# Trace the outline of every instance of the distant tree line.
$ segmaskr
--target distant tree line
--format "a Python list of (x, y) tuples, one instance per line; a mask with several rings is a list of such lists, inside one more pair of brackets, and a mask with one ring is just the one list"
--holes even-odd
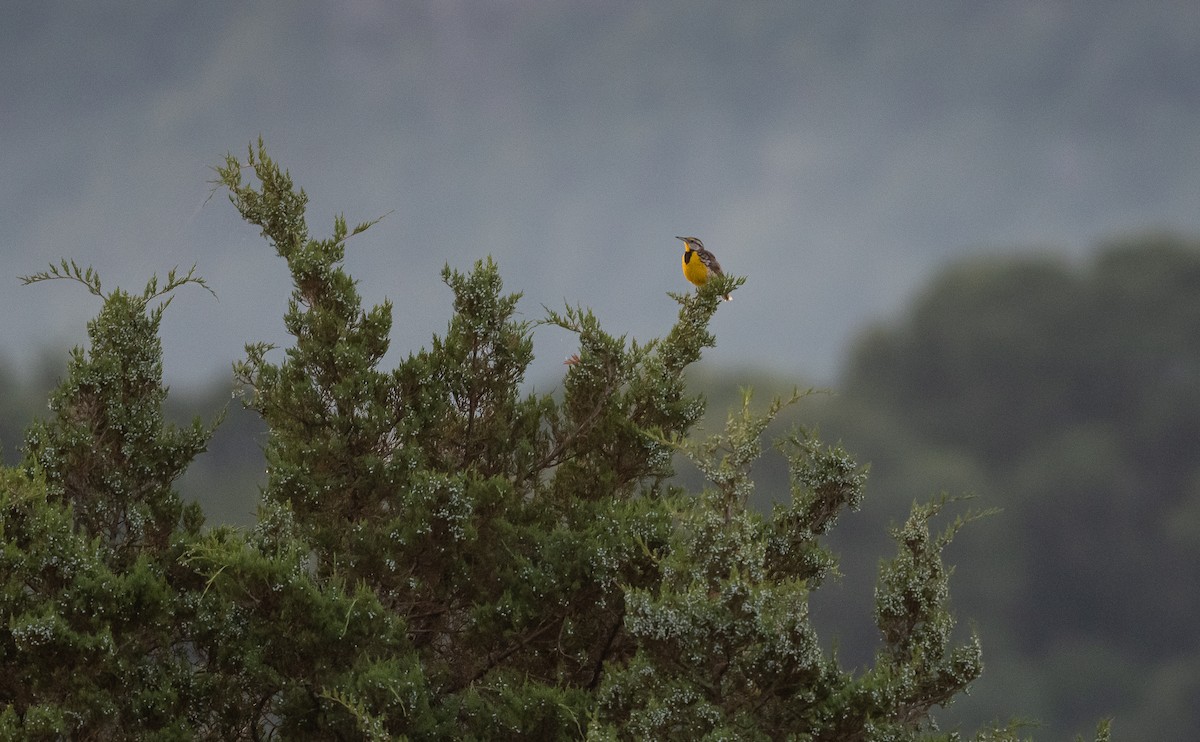
[[(830, 535), (848, 577), (834, 604), (816, 608), (816, 624), (836, 628), (844, 655), (869, 660), (874, 638), (869, 622), (845, 620), (869, 606), (869, 580), (888, 545), (877, 537), (881, 526), (903, 519), (910, 503), (934, 490), (978, 494), (978, 506), (1001, 509), (953, 547), (958, 576), (955, 609), (988, 636), (988, 672), (947, 718), (973, 723), (992, 718), (997, 701), (1059, 733), (1088, 728), (1098, 715), (1108, 714), (1138, 738), (1200, 739), (1194, 699), (1200, 697), (1200, 645), (1194, 627), (1200, 607), (1200, 383), (1200, 241), (1171, 234), (1143, 234), (1104, 244), (1079, 260), (1046, 253), (977, 256), (951, 264), (925, 288), (903, 315), (860, 335), (833, 394), (815, 398), (795, 412), (799, 418), (856, 451), (871, 467), (871, 484), (863, 510)], [(713, 396), (714, 407), (733, 402)]]

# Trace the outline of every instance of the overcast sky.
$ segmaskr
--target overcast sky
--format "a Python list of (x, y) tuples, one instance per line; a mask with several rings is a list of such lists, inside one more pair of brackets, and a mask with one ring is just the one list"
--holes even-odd
[[(284, 264), (220, 193), (210, 200), (212, 167), (259, 136), (311, 197), (310, 229), (326, 237), (338, 211), (353, 223), (389, 213), (385, 221), (348, 243), (347, 262), (369, 304), (390, 298), (397, 307), (393, 357), (415, 350), (446, 326), (451, 297), (437, 276), (444, 262), (461, 269), (492, 253), (528, 320), (566, 302), (591, 306), (608, 332), (648, 339), (668, 331), (677, 307), (665, 292), (685, 290), (674, 234), (699, 235), (729, 271), (749, 280), (713, 322), (719, 346), (706, 357), (714, 363), (759, 365), (817, 383), (831, 382), (849, 340), (869, 322), (888, 320), (947, 259), (971, 252), (1048, 247), (1076, 255), (1102, 239), (1148, 228), (1200, 233), (1200, 9), (1193, 0), (1154, 3), (1012, 1), (903, 3), (446, 1), (419, 3), (353, 2), (15, 2), (0, 9), (0, 360), (23, 364), (47, 344), (79, 344), (99, 301), (67, 283), (20, 288), (18, 278), (65, 256), (96, 267), (107, 285), (139, 290), (151, 273), (195, 264), (219, 296), (185, 288), (167, 311), (163, 332), (169, 380), (191, 383), (227, 373), (246, 341), (286, 342), (280, 319), (290, 287)], [(535, 334), (536, 379), (558, 373), (574, 345), (565, 333), (544, 328)]]

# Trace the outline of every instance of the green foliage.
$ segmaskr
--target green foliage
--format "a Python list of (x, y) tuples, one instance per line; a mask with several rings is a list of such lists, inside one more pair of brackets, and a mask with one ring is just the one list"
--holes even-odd
[(138, 552), (113, 552), (111, 540), (87, 532), (92, 520), (79, 517), (74, 507), (59, 494), (48, 494), (46, 481), (9, 468), (0, 475), (0, 537), (4, 549), (0, 567), (0, 600), (6, 625), (0, 632), (0, 696), (7, 708), (0, 720), (1, 738), (119, 737), (133, 729), (147, 736), (178, 737), (188, 726), (188, 713), (195, 677), (179, 621), (188, 608), (172, 583), (176, 551), (166, 547), (160, 552), (153, 543), (140, 544)]
[[(346, 230), (339, 218), (331, 240), (312, 240), (303, 231), (303, 196), (274, 193), (291, 182), (261, 150), (249, 154), (259, 184), (243, 185), (241, 164), (231, 160), (218, 172), (243, 216), (260, 227), (291, 267), (296, 288), (284, 322), (297, 340), (281, 364), (268, 362), (269, 347), (251, 345), (237, 375), (253, 390), (249, 402), (269, 423), (267, 503), (286, 510), (296, 533), (314, 548), (313, 574), (321, 581), (362, 583), (407, 627), (410, 654), (441, 697), (431, 729), (481, 724), (481, 735), (497, 731), (494, 711), (546, 691), (556, 701), (538, 705), (547, 729), (586, 716), (588, 695), (571, 689), (596, 685), (607, 658), (622, 646), (623, 583), (653, 579), (653, 564), (640, 544), (663, 541), (670, 515), (650, 495), (670, 472), (670, 447), (645, 434), (681, 435), (703, 409), (684, 393), (681, 372), (712, 339), (703, 328), (718, 303), (714, 291), (682, 299), (680, 330), (644, 347), (603, 333), (590, 313), (572, 308), (547, 320), (579, 334), (580, 360), (567, 374), (562, 402), (518, 391), (532, 354), (531, 326), (513, 319), (518, 296), (504, 296), (497, 268), (489, 259), (466, 275), (447, 267), (442, 277), (453, 293), (455, 312), (446, 333), (388, 373), (377, 368), (386, 348), (392, 308), (387, 303), (364, 311), (352, 281), (340, 268)], [(360, 702), (329, 696), (341, 709), (358, 712)]]
[[(180, 278), (172, 269), (163, 288), (153, 277), (139, 297), (119, 290), (103, 295), (98, 274), (63, 260), (62, 266), (23, 279), (25, 283), (61, 278), (76, 280), (105, 300), (99, 316), (88, 324), (89, 350), (73, 349), (65, 381), (51, 394), (50, 407), (56, 417), (33, 425), (27, 435), (25, 466), (45, 479), (49, 493), (73, 505), (76, 521), (89, 537), (100, 537), (112, 559), (122, 563), (135, 559), (140, 549), (164, 550), (184, 510), (171, 486), (195, 456), (203, 450), (211, 433), (198, 419), (185, 431), (164, 423), (162, 408), (167, 389), (162, 385), (162, 350), (157, 331), (169, 297), (151, 310), (148, 303), (192, 282), (208, 288), (192, 271)], [(199, 512), (192, 512), (188, 521), (198, 526)]]
[(88, 324), (90, 349), (72, 351), (66, 378), (51, 395), (52, 419), (35, 423), (28, 432), (25, 459), (21, 470), (5, 470), (0, 481), (0, 523), (4, 543), (3, 614), (8, 625), (0, 640), (0, 682), (6, 709), (0, 723), (3, 736), (58, 737), (180, 737), (190, 726), (189, 708), (196, 702), (194, 668), (184, 629), (190, 608), (174, 583), (183, 541), (198, 534), (203, 520), (198, 507), (185, 508), (171, 485), (206, 444), (210, 431), (197, 420), (183, 431), (164, 422), (161, 348), (157, 330), (171, 291), (192, 282), (208, 288), (191, 272), (179, 277), (173, 270), (162, 287), (153, 278), (140, 296), (118, 290), (104, 294), (96, 271), (66, 263), (25, 279), (26, 284), (60, 277), (81, 282), (104, 302), (98, 317)]
[[(928, 523), (946, 503), (917, 507), (897, 535), (897, 556), (881, 570), (876, 617), (882, 640), (874, 666), (849, 673), (823, 648), (809, 619), (809, 597), (837, 567), (824, 539), (841, 511), (859, 506), (866, 473), (843, 451), (800, 429), (778, 442), (790, 471), (790, 496), (768, 515), (747, 507), (765, 427), (798, 393), (755, 416), (746, 401), (722, 434), (696, 444), (687, 437), (705, 404), (686, 390), (682, 373), (715, 341), (706, 328), (723, 295), (741, 284), (732, 277), (680, 296), (677, 323), (660, 339), (643, 344), (606, 334), (586, 309), (547, 310), (546, 322), (574, 333), (580, 343), (557, 397), (521, 391), (535, 326), (515, 319), (519, 295), (507, 294), (490, 258), (466, 273), (444, 269), (454, 311), (445, 333), (389, 371), (378, 367), (388, 348), (392, 305), (365, 307), (341, 261), (350, 232), (340, 216), (327, 240), (309, 236), (304, 197), (258, 142), (245, 163), (231, 157), (216, 172), (242, 216), (261, 230), (287, 264), (295, 287), (283, 322), (294, 341), (282, 352), (254, 343), (234, 371), (267, 426), (268, 477), (257, 524), (248, 533), (226, 527), (203, 530), (198, 513), (185, 514), (171, 484), (208, 438), (199, 422), (183, 432), (164, 424), (158, 323), (163, 306), (147, 311), (149, 302), (194, 279), (191, 273), (136, 295), (102, 292), (95, 274), (67, 264), (35, 278), (72, 277), (105, 299), (88, 354), (74, 352), (67, 379), (52, 399), (56, 417), (31, 429), (26, 466), (0, 479), (5, 564), (0, 659), (0, 730), (9, 736), (243, 739), (278, 738), (921, 739), (933, 732), (930, 713), (968, 687), (981, 670), (978, 641), (955, 642), (942, 551), (967, 515), (933, 538)], [(694, 496), (668, 484), (675, 451), (689, 454), (711, 482)]]

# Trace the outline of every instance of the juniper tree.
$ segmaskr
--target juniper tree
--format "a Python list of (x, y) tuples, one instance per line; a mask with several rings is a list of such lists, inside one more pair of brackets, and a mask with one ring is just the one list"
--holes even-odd
[[(532, 354), (531, 325), (513, 319), (518, 295), (504, 295), (496, 266), (488, 259), (468, 274), (443, 270), (456, 310), (445, 334), (386, 373), (377, 367), (387, 348), (390, 304), (365, 309), (341, 263), (350, 230), (339, 216), (330, 239), (312, 239), (305, 224), (305, 196), (258, 145), (243, 162), (230, 157), (218, 173), (243, 217), (260, 228), (290, 268), (295, 288), (284, 323), (296, 339), (279, 364), (268, 361), (269, 348), (253, 344), (237, 372), (253, 391), (249, 401), (269, 423), (267, 507), (287, 512), (315, 549), (314, 577), (329, 585), (363, 584), (403, 625), (404, 642), (394, 650), (418, 673), (433, 718), (421, 729), (489, 737), (521, 734), (576, 735), (586, 731), (650, 736), (734, 733), (867, 735), (875, 727), (916, 734), (930, 709), (969, 685), (981, 669), (975, 642), (953, 649), (946, 631), (923, 642), (919, 668), (901, 651), (908, 633), (889, 637), (877, 672), (853, 679), (823, 654), (807, 616), (807, 598), (833, 563), (817, 541), (841, 511), (860, 499), (862, 474), (845, 454), (797, 437), (789, 444), (795, 483), (792, 501), (768, 518), (746, 509), (747, 472), (767, 418), (743, 418), (729, 429), (735, 458), (706, 468), (717, 488), (692, 498), (666, 485), (673, 453), (703, 411), (703, 401), (685, 393), (683, 372), (713, 340), (706, 327), (723, 294), (739, 283), (729, 278), (678, 299), (677, 325), (658, 341), (642, 344), (606, 334), (587, 310), (549, 311), (546, 321), (578, 334), (579, 354), (564, 376), (561, 401), (519, 390)], [(310, 720), (352, 711), (402, 733), (416, 716), (400, 703), (373, 706), (335, 678), (312, 678)], [(941, 626), (948, 620), (944, 594), (903, 608), (912, 627)], [(876, 686), (893, 674), (929, 684), (881, 697)], [(921, 582), (943, 578), (928, 569), (880, 592), (922, 592)], [(918, 510), (912, 528), (926, 522)]]
[[(88, 323), (89, 349), (77, 347), (71, 352), (66, 379), (52, 392), (49, 406), (54, 418), (35, 423), (27, 433), (25, 465), (43, 477), (51, 494), (72, 505), (76, 521), (89, 537), (99, 537), (111, 558), (119, 562), (134, 559), (142, 550), (164, 550), (183, 513), (183, 505), (171, 486), (197, 454), (203, 451), (212, 432), (197, 418), (188, 429), (180, 429), (164, 421), (163, 405), (168, 391), (162, 382), (162, 346), (157, 332), (173, 291), (190, 283), (209, 288), (192, 270), (181, 276), (172, 269), (162, 287), (153, 276), (139, 296), (120, 289), (104, 294), (98, 273), (65, 260), (50, 270), (22, 278), (25, 284), (57, 279), (76, 281), (104, 300), (98, 317)], [(192, 507), (188, 522), (198, 522), (199, 509)]]
[[(691, 436), (705, 403), (686, 389), (684, 373), (715, 340), (706, 328), (723, 297), (742, 281), (719, 276), (694, 293), (676, 295), (678, 317), (661, 339), (642, 343), (604, 332), (591, 311), (569, 306), (534, 324), (517, 319), (518, 294), (506, 294), (492, 259), (442, 273), (453, 307), (446, 331), (389, 370), (381, 368), (393, 319), (388, 301), (366, 308), (342, 261), (348, 240), (372, 222), (350, 229), (339, 215), (328, 238), (313, 238), (306, 223), (306, 197), (258, 142), (243, 160), (230, 156), (216, 171), (233, 204), (285, 261), (294, 286), (283, 324), (293, 339), (286, 349), (251, 343), (234, 373), (270, 430), (265, 445), (268, 474), (256, 527), (201, 529), (198, 515), (183, 516), (169, 484), (205, 440), (202, 426), (179, 432), (160, 425), (161, 388), (154, 285), (141, 298), (111, 293), (94, 329), (122, 323), (137, 330), (127, 342), (94, 343), (90, 362), (79, 352), (54, 405), (59, 418), (32, 431), (26, 469), (0, 477), (5, 546), (0, 641), (0, 730), (13, 736), (372, 739), (950, 739), (934, 732), (930, 712), (967, 688), (982, 670), (978, 641), (954, 638), (942, 550), (967, 514), (933, 537), (928, 523), (946, 503), (918, 506), (897, 533), (897, 557), (882, 567), (877, 595), (880, 648), (873, 667), (844, 670), (809, 622), (808, 600), (837, 565), (821, 538), (862, 499), (865, 471), (845, 451), (799, 429), (776, 446), (788, 461), (792, 485), (769, 514), (746, 507), (764, 429), (788, 399), (755, 416), (747, 407), (731, 416), (725, 432), (698, 442)], [(543, 324), (567, 329), (579, 343), (555, 395), (524, 389), (535, 330)], [(711, 484), (697, 494), (671, 483), (675, 456), (691, 456)], [(50, 661), (75, 668), (68, 674), (37, 675)], [(980, 738), (1015, 739), (1013, 729), (980, 732)], [(109, 601), (113, 587), (137, 609)], [(97, 409), (119, 425), (95, 425)]]
[(51, 418), (34, 423), (27, 435), (25, 460), (19, 469), (5, 471), (0, 482), (0, 602), (6, 630), (0, 631), (0, 738), (101, 738), (178, 736), (188, 730), (188, 708), (203, 701), (194, 692), (194, 667), (187, 643), (188, 599), (175, 582), (188, 538), (197, 536), (203, 520), (198, 505), (184, 506), (171, 485), (205, 446), (211, 431), (198, 420), (182, 430), (164, 421), (160, 319), (173, 291), (189, 283), (207, 287), (194, 273), (169, 273), (164, 285), (152, 278), (141, 294), (102, 291), (98, 274), (67, 262), (23, 280), (27, 283), (60, 278), (78, 281), (104, 301), (98, 316), (88, 324), (89, 347), (72, 350), (65, 378), (50, 397)]
[[(367, 311), (340, 263), (349, 231), (340, 217), (329, 240), (311, 239), (305, 225), (305, 196), (259, 147), (244, 164), (232, 158), (218, 171), (240, 213), (259, 228), (290, 267), (295, 287), (284, 323), (296, 339), (280, 364), (268, 362), (269, 347), (253, 344), (236, 371), (252, 390), (249, 402), (268, 422), (266, 508), (283, 511), (314, 549), (313, 576), (324, 584), (363, 584), (404, 624), (406, 643), (438, 701), (433, 726), (447, 731), (473, 729), (484, 737), (536, 728), (558, 736), (582, 728), (606, 663), (630, 651), (623, 623), (624, 587), (656, 578), (646, 547), (665, 538), (671, 515), (656, 492), (670, 471), (671, 448), (645, 433), (683, 434), (702, 412), (701, 402), (685, 393), (681, 372), (712, 339), (704, 328), (720, 294), (687, 298), (677, 330), (659, 342), (640, 345), (603, 333), (591, 312), (570, 308), (545, 320), (577, 333), (581, 352), (564, 381), (562, 401), (519, 391), (532, 352), (531, 325), (513, 319), (518, 295), (504, 295), (496, 264), (483, 260), (468, 274), (443, 270), (455, 311), (445, 334), (386, 373), (376, 367), (386, 350), (391, 308), (386, 302)], [(311, 715), (342, 710), (320, 693), (345, 697), (327, 679), (306, 678), (316, 688)], [(389, 705), (375, 712), (398, 721), (411, 713)], [(253, 169), (256, 183), (242, 183), (246, 169)]]

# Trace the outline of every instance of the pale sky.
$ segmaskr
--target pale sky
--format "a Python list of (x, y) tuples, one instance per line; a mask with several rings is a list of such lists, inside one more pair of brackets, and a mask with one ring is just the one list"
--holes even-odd
[[(713, 322), (719, 346), (705, 357), (714, 364), (760, 366), (815, 383), (830, 382), (851, 339), (868, 324), (891, 319), (946, 260), (977, 251), (1051, 248), (1077, 255), (1103, 239), (1146, 228), (1200, 232), (1200, 9), (1191, 1), (1142, 4), (1041, 2), (799, 4), (788, 2), (559, 3), (548, 0), (405, 3), (359, 0), (338, 3), (18, 2), (0, 8), (0, 310), (0, 361), (22, 364), (47, 343), (78, 344), (99, 304), (80, 287), (53, 284), (22, 288), (17, 279), (63, 257), (96, 267), (108, 286), (140, 289), (150, 274), (196, 263), (221, 300), (193, 288), (175, 298), (163, 326), (168, 379), (191, 383), (227, 374), (247, 341), (286, 342), (280, 319), (290, 286), (284, 265), (220, 194), (208, 201), (213, 166), (260, 135), (311, 197), (309, 224), (315, 237), (327, 236), (337, 211), (353, 223), (391, 213), (383, 222), (347, 245), (347, 262), (369, 305), (390, 297), (396, 306), (394, 357), (418, 349), (449, 320), (450, 296), (437, 277), (444, 262), (461, 269), (492, 253), (528, 320), (566, 302), (593, 307), (607, 331), (646, 340), (667, 332), (677, 309), (665, 292), (689, 290), (679, 271), (677, 234), (700, 235), (728, 271), (749, 280)], [(536, 333), (534, 380), (558, 374), (574, 343), (561, 331)]]

